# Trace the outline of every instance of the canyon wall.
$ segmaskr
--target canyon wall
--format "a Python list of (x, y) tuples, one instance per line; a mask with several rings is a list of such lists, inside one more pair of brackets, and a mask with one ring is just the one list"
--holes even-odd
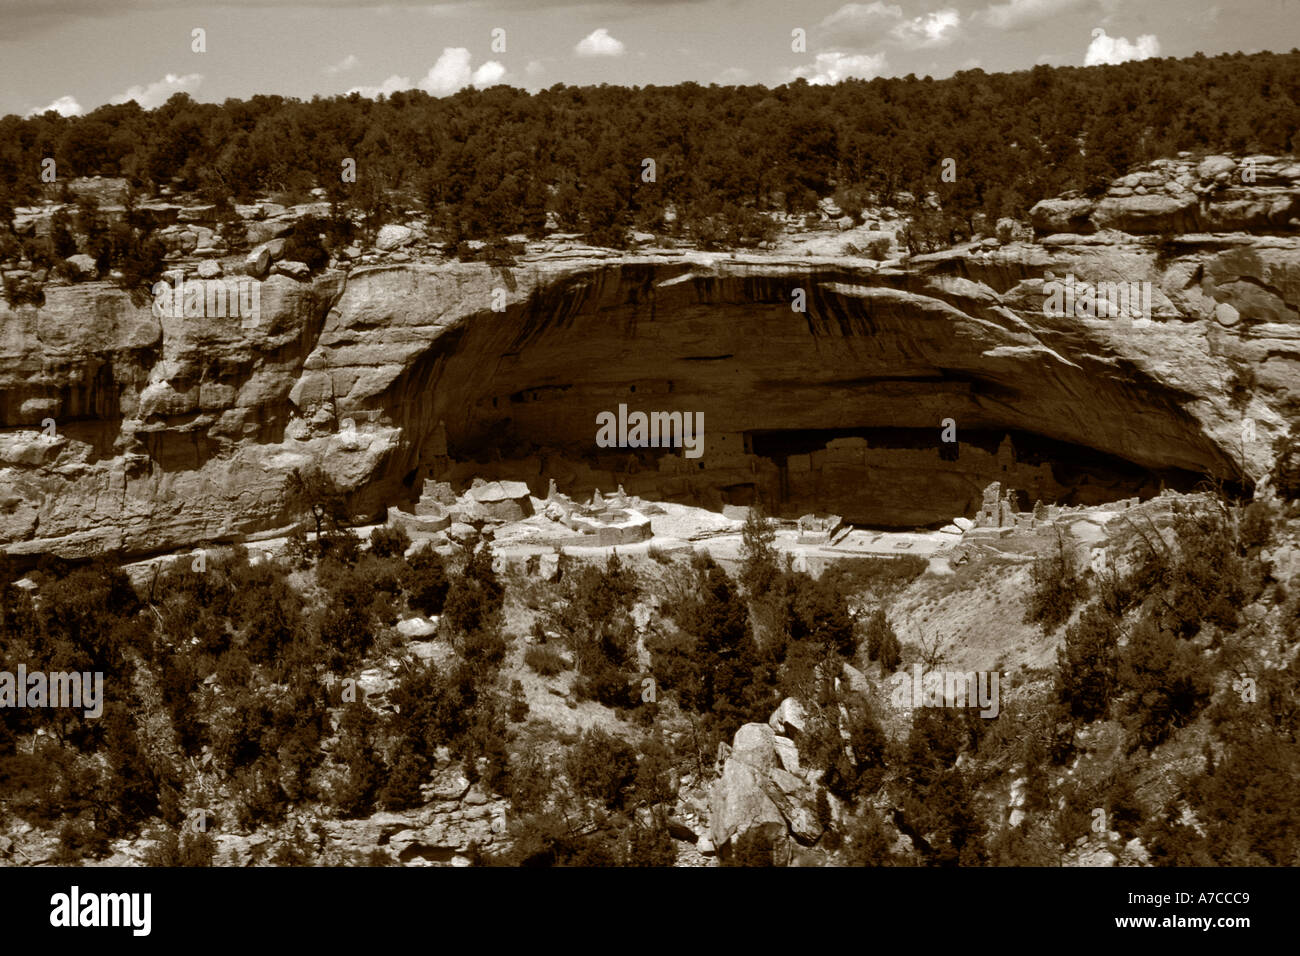
[[(1290, 435), (1300, 401), (1300, 242), (1293, 237), (1192, 235), (1164, 245), (1112, 234), (1051, 236), (1039, 243), (981, 244), (885, 265), (851, 258), (783, 259), (769, 255), (534, 253), (509, 268), (451, 261), (414, 262), (327, 271), (305, 281), (274, 274), (262, 282), (257, 319), (159, 316), (106, 283), (49, 284), (44, 305), (0, 309), (0, 544), (13, 553), (84, 555), (111, 548), (141, 554), (285, 529), (295, 518), (285, 485), (293, 471), (317, 462), (350, 491), (357, 516), (380, 517), (387, 505), (413, 501), (424, 477), (471, 470), (489, 477), (522, 478), (544, 493), (548, 474), (572, 491), (588, 485), (682, 498), (777, 493), (795, 511), (822, 497), (862, 522), (898, 525), (929, 523), (976, 509), (985, 474), (965, 436), (1013, 434), (1021, 457), (1027, 442), (1074, 450), (1046, 487), (1102, 497), (1202, 475), (1249, 483), (1266, 474), (1274, 459), (1274, 439)], [(622, 403), (634, 410), (704, 412), (703, 458), (599, 449), (595, 416)], [(1077, 282), (1151, 282), (1152, 320), (1044, 314), (1045, 284), (1069, 276)], [(840, 470), (822, 456), (815, 485), (800, 475), (804, 459), (841, 435), (866, 434), (862, 463)], [(1103, 471), (1079, 481), (1090, 459), (1129, 469), (1109, 490)], [(943, 420), (956, 424), (956, 462), (940, 445)], [(790, 452), (763, 456), (763, 444)]]

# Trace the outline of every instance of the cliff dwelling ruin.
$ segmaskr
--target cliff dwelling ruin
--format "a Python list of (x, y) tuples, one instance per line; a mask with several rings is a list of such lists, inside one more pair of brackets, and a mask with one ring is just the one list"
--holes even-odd
[[(1207, 472), (1234, 479), (1237, 465), (1187, 417), (1171, 391), (1118, 371), (1106, 356), (1063, 355), (1041, 344), (1006, 344), (1020, 336), (981, 320), (984, 306), (883, 285), (849, 286), (818, 275), (807, 314), (792, 311), (787, 286), (800, 287), (799, 277), (708, 280), (690, 275), (651, 283), (628, 267), (541, 291), (504, 314), (478, 315), (411, 373), (432, 395), (434, 421), (406, 479), (413, 496), (419, 479), (435, 478), (463, 488), (476, 477), (526, 482), (535, 495), (545, 495), (549, 479), (575, 498), (622, 485), (632, 496), (712, 507), (758, 503), (787, 519), (815, 510), (840, 514), (852, 524), (885, 528), (936, 526), (979, 510), (983, 489), (994, 480), (1019, 491), (1021, 511), (1035, 504), (1090, 505), (1193, 487)], [(596, 441), (596, 416), (619, 407), (706, 413), (702, 456), (693, 459), (674, 448), (600, 448)], [(943, 442), (941, 421), (955, 420), (957, 441)]]

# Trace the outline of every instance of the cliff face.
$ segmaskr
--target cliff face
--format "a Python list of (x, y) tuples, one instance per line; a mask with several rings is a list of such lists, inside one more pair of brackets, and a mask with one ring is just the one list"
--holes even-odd
[[(113, 547), (139, 554), (283, 528), (293, 519), (284, 486), (291, 471), (316, 461), (354, 492), (354, 512), (371, 515), (412, 496), (430, 473), (467, 471), (529, 479), (541, 493), (550, 474), (569, 486), (625, 484), (630, 492), (724, 500), (773, 491), (789, 511), (828, 501), (856, 520), (899, 525), (945, 520), (974, 506), (1006, 432), (1035, 475), (1052, 466), (1037, 495), (1105, 499), (1189, 474), (1255, 480), (1272, 466), (1274, 437), (1289, 434), (1300, 394), (1300, 240), (1274, 237), (1191, 236), (1163, 248), (1114, 235), (1055, 236), (1044, 244), (968, 247), (884, 268), (865, 260), (711, 256), (702, 254), (533, 256), (506, 270), (475, 263), (415, 263), (327, 272), (305, 282), (274, 274), (261, 284), (257, 319), (159, 316), (103, 282), (47, 287), (45, 304), (0, 310), (0, 541), (10, 552), (86, 554)], [(597, 448), (595, 416), (624, 403), (632, 410), (704, 413), (704, 456), (697, 461)], [(1052, 282), (1150, 282), (1151, 322), (1043, 308)], [(945, 418), (956, 425), (956, 459), (940, 440)]]

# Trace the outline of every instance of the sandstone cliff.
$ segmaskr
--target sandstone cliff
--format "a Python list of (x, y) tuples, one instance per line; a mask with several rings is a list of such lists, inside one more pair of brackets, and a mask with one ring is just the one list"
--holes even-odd
[[(418, 496), (422, 480), (447, 467), (447, 455), (545, 488), (547, 475), (569, 469), (571, 482), (616, 485), (627, 454), (601, 458), (594, 447), (595, 413), (619, 406), (704, 412), (705, 458), (668, 468), (629, 464), (666, 497), (696, 495), (700, 485), (778, 487), (792, 477), (759, 446), (784, 436), (878, 430), (923, 431), (935, 447), (945, 418), (963, 434), (1024, 434), (1138, 469), (1152, 482), (1175, 474), (1255, 481), (1272, 467), (1275, 439), (1290, 435), (1300, 397), (1300, 238), (1280, 235), (1189, 234), (1164, 242), (1108, 231), (1051, 236), (1039, 243), (984, 242), (906, 261), (660, 253), (549, 252), (539, 243), (513, 268), (444, 261), (409, 261), (326, 271), (304, 281), (273, 273), (260, 284), (260, 316), (239, 318), (159, 316), (106, 283), (48, 284), (43, 306), (0, 307), (0, 539), (10, 552), (84, 555), (112, 547), (142, 554), (282, 529), (293, 520), (285, 483), (293, 470), (317, 461), (354, 493), (353, 511), (373, 516)], [(928, 523), (976, 508), (987, 477), (899, 456), (897, 469), (877, 460), (870, 475), (822, 469), (809, 493), (825, 499), (846, 495), (857, 519), (890, 524)], [(1045, 282), (1151, 282), (1150, 323), (1108, 315), (1044, 315)]]

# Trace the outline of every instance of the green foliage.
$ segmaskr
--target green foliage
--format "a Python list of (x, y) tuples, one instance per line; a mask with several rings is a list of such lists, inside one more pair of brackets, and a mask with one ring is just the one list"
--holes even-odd
[(329, 474), (314, 465), (304, 470), (295, 469), (287, 481), (287, 490), (292, 502), (300, 511), (308, 514), (312, 520), (318, 542), (326, 529), (340, 530), (348, 526), (346, 496)]
[(705, 554), (696, 554), (689, 569), (684, 569), (685, 581), (672, 606), (676, 627), (667, 628), (646, 639), (651, 656), (652, 672), (660, 688), (673, 694), (680, 706), (708, 717), (708, 735), (727, 736), (747, 720), (765, 720), (778, 701), (775, 689), (775, 664), (784, 648), (775, 646), (768, 655), (760, 651), (749, 629), (747, 607), (725, 571)]
[(1293, 439), (1278, 438), (1279, 447), (1275, 448), (1275, 464), (1270, 474), (1271, 484), (1278, 496), (1287, 501), (1294, 501), (1300, 498), (1300, 444)]
[(740, 834), (730, 845), (730, 851), (721, 861), (721, 866), (734, 867), (754, 867), (763, 868), (777, 866), (776, 849), (771, 834), (763, 827), (753, 827)]

